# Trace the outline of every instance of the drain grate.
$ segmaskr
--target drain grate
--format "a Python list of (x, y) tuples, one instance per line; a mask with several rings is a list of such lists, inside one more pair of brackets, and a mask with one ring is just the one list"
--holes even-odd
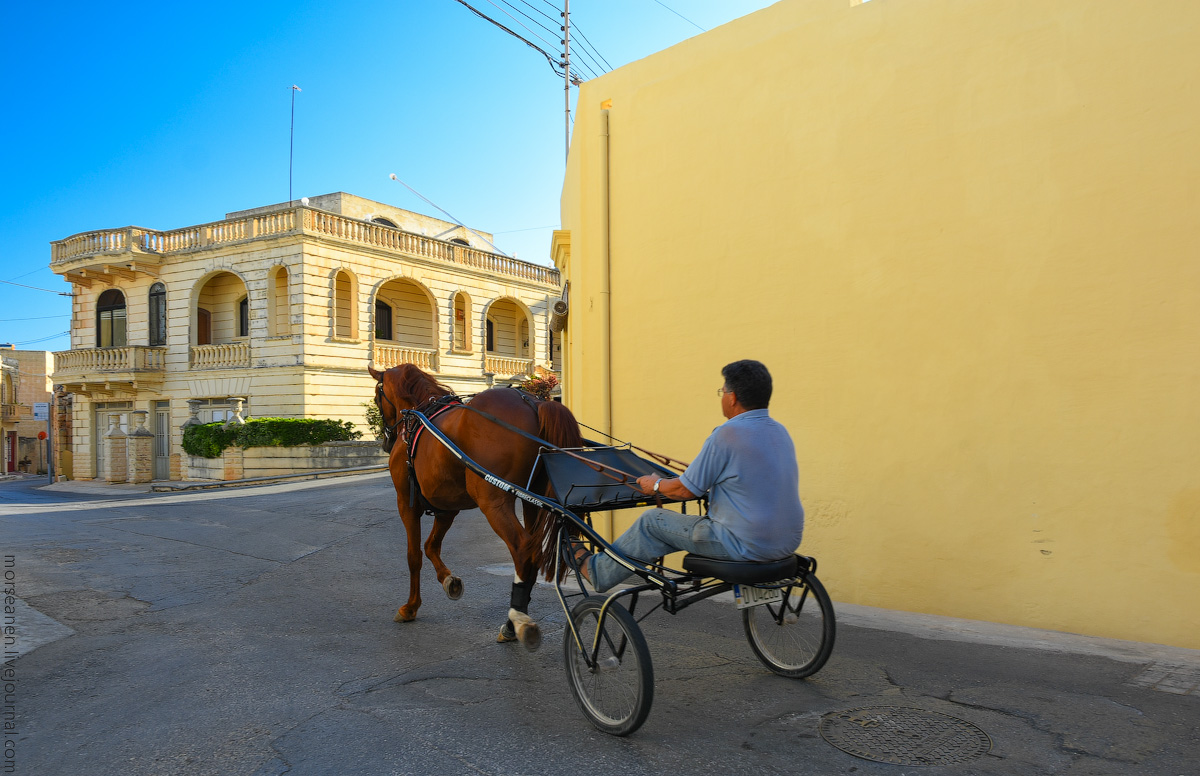
[(873, 706), (828, 713), (822, 717), (819, 728), (822, 738), (837, 748), (859, 758), (896, 765), (917, 766), (957, 765), (976, 758), (991, 750), (991, 740), (982, 730), (967, 721), (937, 712), (916, 708), (889, 706)]

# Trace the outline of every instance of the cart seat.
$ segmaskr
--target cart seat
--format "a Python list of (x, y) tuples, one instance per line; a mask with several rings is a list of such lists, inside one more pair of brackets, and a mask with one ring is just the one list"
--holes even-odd
[(778, 560), (761, 562), (753, 561), (737, 561), (717, 559), (691, 554), (686, 554), (683, 559), (683, 568), (692, 573), (732, 583), (743, 584), (774, 582), (796, 576), (798, 569), (798, 556), (792, 555)]

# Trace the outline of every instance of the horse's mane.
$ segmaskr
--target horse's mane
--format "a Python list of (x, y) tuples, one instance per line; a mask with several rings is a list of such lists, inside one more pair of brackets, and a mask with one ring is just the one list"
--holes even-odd
[(406, 363), (400, 365), (393, 370), (396, 374), (393, 384), (396, 394), (396, 398), (404, 401), (410, 406), (415, 407), (432, 398), (437, 398), (454, 393), (451, 389), (439, 383), (431, 376), (412, 364)]

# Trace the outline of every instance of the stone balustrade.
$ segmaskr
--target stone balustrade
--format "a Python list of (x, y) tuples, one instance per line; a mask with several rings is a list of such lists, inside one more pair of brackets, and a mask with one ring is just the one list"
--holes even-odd
[(0, 406), (0, 421), (7, 422), (18, 420), (20, 416), (20, 405), (14, 404), (4, 404)]
[(54, 352), (54, 376), (56, 380), (73, 376), (98, 373), (133, 372), (164, 372), (166, 348), (162, 347), (134, 346), (95, 348)]
[(377, 370), (385, 370), (406, 363), (412, 363), (424, 371), (433, 372), (438, 371), (438, 352), (433, 349), (427, 349), (387, 345), (376, 342), (374, 346), (373, 364)]
[(239, 369), (250, 367), (250, 350), (249, 343), (244, 341), (230, 343), (206, 345), (193, 345), (190, 349), (190, 368), (194, 370)]
[(509, 377), (519, 375), (532, 375), (536, 369), (533, 359), (527, 359), (486, 355), (485, 360), (485, 371), (493, 373), (498, 377)]
[(329, 237), (396, 252), (465, 266), (555, 286), (561, 284), (558, 270), (412, 233), (396, 228), (350, 218), (305, 207), (293, 208), (168, 231), (159, 231), (136, 227), (100, 230), (78, 234), (52, 243), (52, 267), (73, 264), (79, 259), (100, 255), (126, 253), (136, 250), (158, 255), (188, 252), (261, 238), (306, 233)]

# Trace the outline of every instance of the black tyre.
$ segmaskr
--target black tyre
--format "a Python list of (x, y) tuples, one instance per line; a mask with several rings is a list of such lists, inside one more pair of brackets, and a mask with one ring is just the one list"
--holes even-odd
[(752, 649), (761, 662), (774, 672), (790, 678), (802, 678), (814, 674), (826, 663), (832, 652), (836, 634), (835, 614), (828, 594), (815, 576), (809, 574), (802, 583), (793, 588), (788, 598), (777, 603), (767, 603), (743, 609), (744, 629)]
[(605, 596), (591, 596), (579, 602), (572, 611), (571, 617), (579, 637), (578, 644), (569, 627), (564, 634), (564, 652), (567, 676), (572, 694), (583, 712), (597, 728), (612, 735), (625, 736), (637, 730), (647, 718), (653, 701), (653, 669), (646, 641), (638, 625), (627, 609), (614, 601), (605, 613), (594, 666), (590, 667), (580, 644), (589, 655), (596, 640), (601, 610), (606, 600)]

